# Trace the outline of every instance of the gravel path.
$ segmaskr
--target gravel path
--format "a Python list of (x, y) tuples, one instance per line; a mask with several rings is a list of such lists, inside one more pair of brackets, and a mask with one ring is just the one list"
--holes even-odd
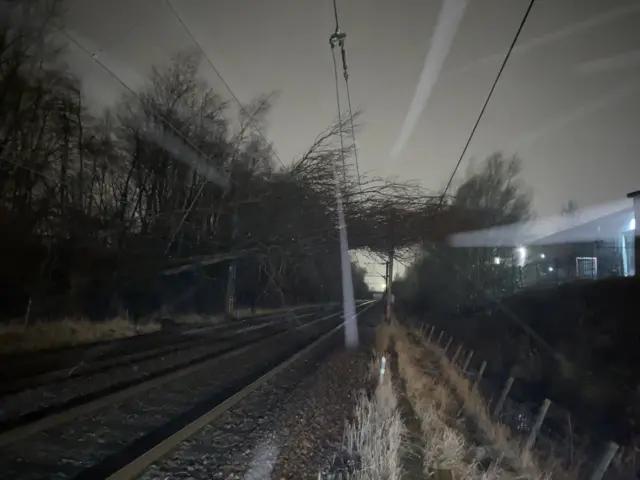
[(318, 472), (328, 466), (332, 456), (341, 450), (344, 423), (351, 415), (355, 402), (354, 395), (358, 390), (366, 387), (366, 375), (370, 358), (369, 351), (364, 349), (354, 352), (347, 352), (340, 348), (343, 342), (342, 335), (337, 335), (332, 341), (337, 352), (327, 355), (327, 349), (323, 349), (304, 362), (298, 363), (262, 386), (221, 417), (184, 443), (167, 459), (150, 467), (141, 478), (145, 480), (170, 479), (244, 479), (248, 480), (317, 478)]
[[(257, 366), (269, 364), (292, 348), (291, 340), (272, 343), (266, 342), (261, 346), (231, 359), (224, 359), (205, 369), (146, 392), (136, 397), (108, 407), (94, 414), (78, 418), (71, 423), (40, 433), (3, 449), (0, 453), (0, 478), (43, 479), (61, 479), (72, 478), (87, 468), (102, 464), (106, 459), (160, 428), (178, 416), (187, 413), (199, 402), (205, 401), (234, 385), (238, 380), (255, 372)], [(305, 331), (304, 335), (296, 335), (298, 344), (304, 341), (313, 331)], [(323, 324), (312, 330), (325, 332), (329, 325)], [(90, 478), (104, 478), (103, 474), (96, 472)]]

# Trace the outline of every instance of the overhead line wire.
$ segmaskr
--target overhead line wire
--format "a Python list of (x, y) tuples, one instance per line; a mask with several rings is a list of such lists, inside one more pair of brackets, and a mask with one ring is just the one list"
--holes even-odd
[[(170, 0), (163, 0), (168, 7), (173, 15), (178, 21), (196, 46), (205, 59), (239, 107), (240, 111), (245, 115), (247, 115), (247, 111), (231, 87), (224, 78), (219, 70), (205, 52), (200, 44), (194, 36), (189, 28), (178, 13)], [(286, 169), (286, 166), (279, 156), (274, 147), (269, 142), (258, 126), (252, 120), (253, 117), (249, 117), (257, 133), (267, 145), (269, 145), (273, 154), (282, 166)]]
[[(128, 85), (112, 70), (97, 58), (96, 54), (92, 54), (87, 48), (65, 30), (63, 28), (59, 28), (60, 32), (85, 53), (91, 57), (95, 62), (113, 78), (140, 101), (139, 95)], [(152, 114), (159, 118), (163, 122), (180, 137), (192, 148), (204, 158), (211, 161), (211, 158), (207, 155), (192, 142), (170, 122), (154, 108), (151, 108)], [(219, 174), (218, 175), (228, 182), (230, 180)]]
[[(346, 37), (346, 33), (339, 30), (339, 18), (337, 6), (337, 1), (333, 0), (333, 7), (336, 27), (334, 33), (331, 38), (331, 44), (334, 66), (334, 70), (336, 78), (336, 88), (338, 99), (338, 109), (340, 114), (339, 93), (337, 75), (337, 62), (335, 58), (335, 46), (339, 46), (341, 51), (341, 55), (343, 70), (343, 74), (345, 82), (348, 106), (350, 127), (353, 144), (356, 171), (360, 193), (362, 193), (362, 187), (359, 169), (359, 159), (358, 150), (353, 119), (353, 112), (350, 92), (348, 68), (346, 57), (345, 41)], [(341, 120), (339, 115), (339, 122), (342, 126)], [(343, 156), (343, 169), (344, 167), (344, 154)]]
[(536, 0), (531, 0), (525, 12), (518, 28), (503, 61), (485, 101), (471, 132), (466, 142), (459, 158), (451, 174), (440, 199), (439, 206), (442, 206), (447, 193), (460, 166), (466, 154), (471, 142), (482, 119), (486, 110), (488, 104), (505, 69), (505, 67), (511, 55), (523, 29), (528, 19), (533, 6)]

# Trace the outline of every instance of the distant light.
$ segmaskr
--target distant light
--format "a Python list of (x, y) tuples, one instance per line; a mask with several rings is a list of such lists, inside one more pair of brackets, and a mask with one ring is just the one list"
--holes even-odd
[(527, 251), (526, 247), (522, 246), (517, 248), (517, 252), (519, 257), (518, 260), (518, 265), (520, 266), (524, 266), (526, 262), (527, 252)]
[(543, 253), (541, 253), (540, 256), (541, 259), (545, 259), (546, 257), (547, 256)]
[(494, 264), (498, 265), (502, 262), (501, 261), (500, 257), (494, 257)]
[(636, 222), (635, 218), (632, 218), (629, 222), (628, 226), (628, 230), (631, 231), (635, 231), (636, 227)]
[(548, 270), (549, 272), (553, 272), (554, 270), (554, 268), (550, 266), (549, 265)]

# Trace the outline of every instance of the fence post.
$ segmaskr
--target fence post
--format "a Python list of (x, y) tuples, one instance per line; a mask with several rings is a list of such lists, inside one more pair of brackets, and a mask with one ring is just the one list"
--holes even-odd
[(480, 381), (481, 380), (487, 365), (487, 362), (483, 360), (480, 367), (479, 371), (477, 373), (475, 380), (474, 379), (473, 389), (477, 389)]
[(470, 364), (474, 354), (474, 350), (470, 350), (465, 360), (462, 368), (463, 372), (466, 372)]
[(431, 343), (432, 336), (434, 332), (435, 327), (433, 326), (431, 326), (427, 339), (427, 342)]
[(502, 409), (514, 381), (514, 378), (510, 376), (507, 380), (502, 390), (498, 401), (494, 409), (493, 416), (498, 417)]
[(437, 345), (441, 345), (440, 344), (444, 331), (440, 331), (440, 332), (437, 338), (436, 343)]
[(589, 480), (601, 480), (609, 466), (617, 451), (619, 447), (617, 443), (613, 442), (608, 442), (604, 450), (598, 463), (589, 478)]
[(443, 355), (447, 356), (446, 355), (446, 354), (452, 342), (453, 338), (454, 337), (449, 337), (449, 338), (445, 346), (443, 351)]
[(460, 354), (462, 347), (463, 344), (461, 343), (456, 350), (451, 360), (451, 363), (455, 365), (457, 359)]
[(529, 434), (525, 443), (523, 451), (528, 452), (534, 445), (537, 436), (539, 432), (551, 402), (549, 399), (545, 399), (542, 404), (538, 413), (536, 417), (535, 422)]

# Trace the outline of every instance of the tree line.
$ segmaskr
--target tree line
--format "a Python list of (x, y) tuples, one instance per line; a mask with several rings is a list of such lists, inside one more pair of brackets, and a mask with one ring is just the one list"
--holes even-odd
[[(451, 232), (480, 226), (478, 209), (428, 191), (416, 183), (356, 175), (351, 163), (353, 147), (347, 140), (358, 126), (359, 112), (328, 125), (301, 156), (283, 164), (263, 135), (273, 97), (265, 95), (237, 108), (209, 86), (200, 72), (201, 56), (191, 51), (180, 52), (168, 64), (154, 67), (142, 87), (127, 93), (113, 106), (97, 115), (83, 94), (81, 82), (64, 64), (65, 45), (59, 41), (62, 24), (59, 0), (3, 1), (0, 39), (0, 221), (3, 231), (0, 247), (8, 255), (0, 268), (0, 283), (4, 315), (73, 315), (106, 316), (124, 309), (142, 315), (161, 307), (215, 310), (222, 308), (230, 261), (238, 267), (236, 291), (239, 303), (284, 304), (341, 300), (340, 266), (335, 193), (338, 185), (343, 196), (351, 248), (365, 250), (380, 260), (393, 251), (398, 259), (423, 242), (441, 242)], [(363, 270), (354, 269), (356, 296), (368, 295)]]
[[(338, 300), (340, 296), (339, 253), (335, 229), (333, 164), (342, 154), (336, 143), (339, 133), (349, 132), (346, 122), (331, 125), (300, 158), (286, 166), (279, 165), (261, 133), (271, 104), (268, 94), (236, 110), (206, 83), (199, 71), (201, 57), (190, 51), (180, 53), (167, 65), (153, 68), (143, 88), (123, 95), (119, 102), (99, 115), (91, 112), (78, 80), (63, 63), (64, 48), (55, 42), (62, 3), (4, 1), (0, 38), (0, 222), (3, 234), (0, 247), (5, 254), (0, 274), (5, 316), (22, 315), (28, 306), (35, 313), (108, 315), (123, 307), (146, 311), (160, 306), (168, 297), (186, 305), (200, 295), (205, 308), (220, 308), (229, 260), (238, 262), (238, 294), (241, 300), (281, 303)], [(367, 294), (362, 272), (356, 270), (357, 295)], [(346, 196), (356, 183), (344, 174)]]

